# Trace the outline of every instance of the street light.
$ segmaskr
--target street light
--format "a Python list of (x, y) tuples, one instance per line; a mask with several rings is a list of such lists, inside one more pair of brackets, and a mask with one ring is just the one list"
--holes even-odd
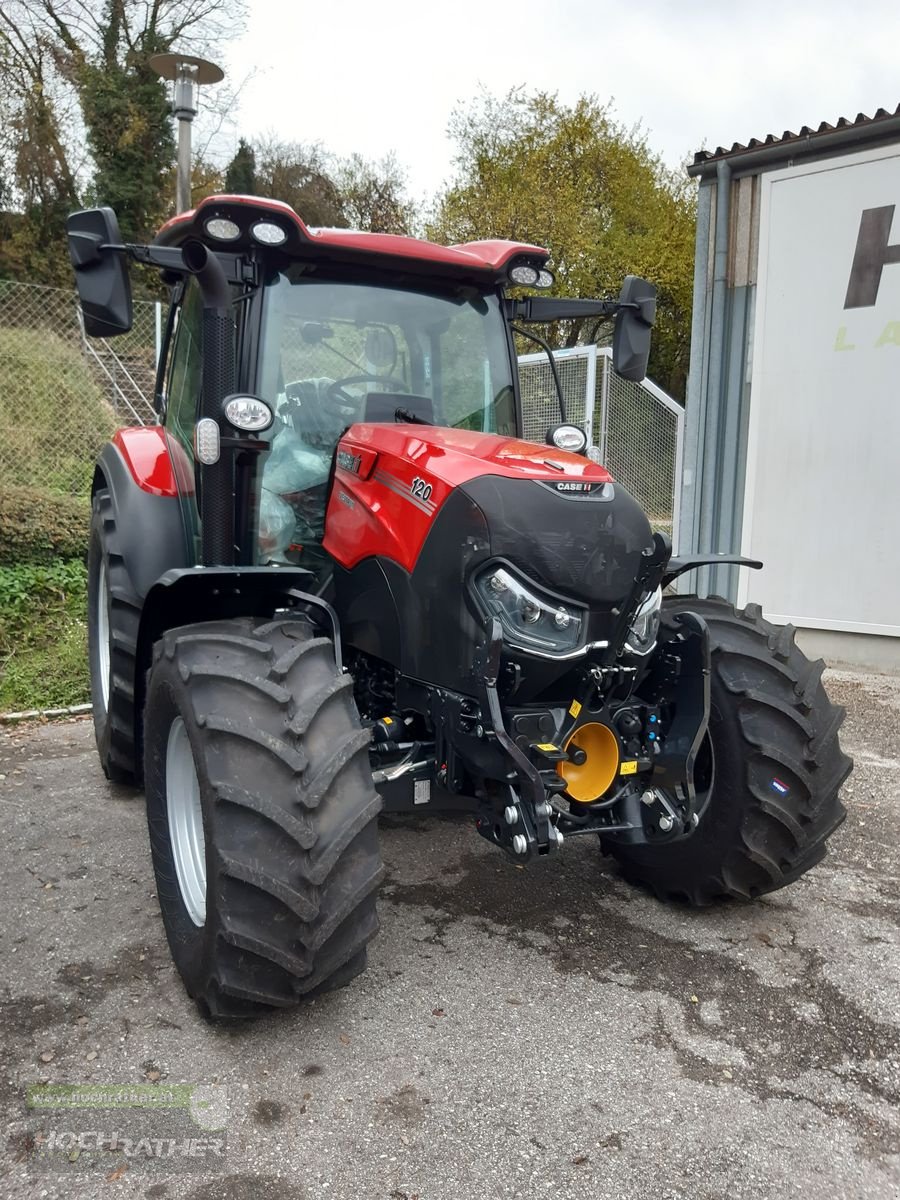
[(195, 87), (221, 82), (225, 73), (218, 65), (200, 58), (178, 53), (160, 53), (149, 58), (149, 66), (161, 77), (174, 82), (173, 114), (179, 122), (176, 188), (176, 212), (180, 213), (191, 207), (191, 125), (197, 111)]

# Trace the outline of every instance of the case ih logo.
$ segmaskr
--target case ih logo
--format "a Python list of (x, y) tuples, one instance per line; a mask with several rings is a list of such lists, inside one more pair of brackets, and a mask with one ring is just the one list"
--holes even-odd
[(361, 466), (361, 456), (352, 454), (344, 450), (339, 450), (337, 454), (337, 466), (346, 471), (358, 474)]
[(849, 309), (875, 306), (877, 299), (883, 268), (888, 265), (900, 263), (900, 244), (888, 244), (895, 208), (894, 204), (863, 210), (844, 308)]
[(599, 492), (602, 493), (605, 487), (605, 483), (596, 483), (576, 481), (554, 481), (550, 485), (555, 491), (568, 494), (589, 495)]

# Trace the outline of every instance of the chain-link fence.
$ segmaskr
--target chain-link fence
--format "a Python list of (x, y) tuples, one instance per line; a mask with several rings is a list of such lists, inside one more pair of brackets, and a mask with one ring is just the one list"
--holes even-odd
[(24, 487), (61, 495), (87, 495), (96, 454), (117, 426), (144, 423), (153, 419), (152, 397), (159, 330), (159, 304), (135, 301), (133, 331), (110, 341), (85, 340), (75, 292), (0, 280), (0, 477), (4, 487)]
[[(600, 460), (645, 509), (654, 528), (668, 534), (677, 546), (683, 430), (683, 408), (647, 379), (639, 384), (623, 380), (612, 368), (612, 353), (610, 347), (584, 346), (555, 352), (554, 356), (563, 392), (567, 420), (583, 426)], [(548, 428), (560, 421), (559, 402), (546, 353), (521, 355), (519, 366), (525, 437), (543, 443)]]
[[(85, 339), (75, 292), (0, 280), (0, 477), (3, 487), (28, 487), (54, 494), (86, 496), (96, 455), (116, 427), (152, 421), (155, 366), (161, 330), (161, 305), (136, 300), (132, 332), (110, 340)], [(566, 403), (566, 418), (585, 427), (603, 462), (644, 507), (655, 527), (676, 536), (683, 409), (651, 383), (634, 384), (621, 379), (612, 368), (610, 348), (590, 346), (558, 351), (555, 357)], [(559, 404), (548, 360), (543, 353), (523, 356), (519, 361), (526, 438), (543, 441), (547, 428), (559, 421)], [(321, 351), (321, 375), (334, 375), (335, 347), (315, 347)], [(309, 375), (309, 362), (304, 360), (302, 374)], [(314, 348), (303, 342), (305, 357)], [(355, 365), (360, 354), (347, 355)]]

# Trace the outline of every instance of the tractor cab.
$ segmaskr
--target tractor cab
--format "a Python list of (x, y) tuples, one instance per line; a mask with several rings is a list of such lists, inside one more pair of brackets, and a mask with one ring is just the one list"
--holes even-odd
[(359, 423), (396, 423), (399, 409), (402, 420), (516, 437), (516, 404), (506, 327), (498, 295), (461, 287), (437, 287), (424, 280), (357, 281), (311, 275), (298, 263), (274, 273), (262, 286), (261, 333), (255, 392), (275, 413), (267, 435), (270, 444), (259, 478), (259, 561), (322, 566), (320, 551), (331, 468), (339, 439), (349, 426)]
[[(260, 400), (272, 417), (265, 428), (250, 432), (260, 456), (236, 456), (236, 492), (249, 501), (235, 519), (238, 562), (303, 566), (320, 579), (329, 568), (322, 548), (326, 503), (338, 441), (351, 424), (406, 421), (515, 437), (520, 427), (514, 353), (502, 295), (512, 269), (526, 270), (536, 279), (545, 272), (545, 249), (498, 241), (448, 249), (410, 238), (309, 228), (285, 205), (242, 197), (215, 197), (165, 225), (155, 245), (174, 249), (200, 242), (221, 260), (229, 276), (235, 327), (235, 390)], [(189, 272), (178, 279), (157, 394), (166, 428), (188, 461), (196, 459), (196, 406), (202, 362), (203, 287)], [(200, 562), (202, 528), (196, 488), (185, 497), (185, 518)]]
[[(181, 504), (189, 563), (303, 566), (321, 583), (331, 568), (323, 547), (325, 513), (338, 440), (356, 423), (420, 424), (518, 438), (522, 423), (512, 319), (548, 321), (562, 301), (515, 301), (506, 297), (509, 288), (552, 286), (544, 248), (494, 239), (447, 248), (413, 238), (307, 227), (288, 205), (252, 197), (217, 196), (167, 222), (151, 247), (121, 247), (134, 258), (160, 266), (173, 291), (159, 369), (156, 400)], [(122, 267), (113, 257), (88, 252), (121, 241), (110, 210), (91, 210), (70, 219), (70, 242), (80, 288), (103, 296), (101, 275), (108, 275), (106, 295), (122, 305)], [(640, 379), (646, 368), (655, 289), (632, 279), (632, 296), (611, 302), (574, 302), (617, 317), (617, 366)], [(84, 312), (98, 334), (120, 331), (127, 314), (101, 313), (87, 295)], [(212, 398), (210, 384), (228, 376), (227, 394), (246, 397), (236, 426), (222, 412), (226, 394)], [(204, 545), (204, 492), (218, 524)], [(213, 311), (219, 313), (215, 338), (203, 329)], [(234, 363), (222, 370), (223, 337)], [(223, 535), (221, 525), (224, 508), (232, 509)]]

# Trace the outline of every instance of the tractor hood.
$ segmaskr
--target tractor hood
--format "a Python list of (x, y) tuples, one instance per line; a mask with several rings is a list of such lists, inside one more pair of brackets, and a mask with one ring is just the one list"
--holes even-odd
[[(473, 581), (490, 563), (498, 560), (585, 614), (585, 641), (607, 644), (614, 638), (621, 609), (633, 601), (654, 536), (640, 506), (603, 468), (582, 457), (547, 446), (492, 435), (413, 424), (357, 424), (339, 442), (326, 517), (324, 547), (334, 560), (336, 589), (347, 621), (349, 641), (411, 676), (465, 692), (476, 645), (484, 634), (473, 591)], [(409, 636), (416, 629), (430, 631), (427, 638)]]
[(350, 448), (368, 458), (374, 454), (411, 462), (428, 472), (431, 481), (440, 481), (452, 488), (487, 473), (513, 478), (540, 479), (567, 483), (575, 491), (587, 491), (592, 486), (612, 483), (612, 477), (606, 469), (581, 456), (546, 445), (468, 430), (416, 424), (373, 424), (353, 424), (342, 440), (340, 449)]
[(486, 532), (489, 553), (519, 566), (539, 582), (591, 605), (619, 603), (632, 589), (645, 550), (652, 545), (652, 532), (643, 511), (606, 469), (581, 456), (539, 444), (483, 433), (421, 425), (372, 423), (352, 425), (337, 446), (335, 482), (326, 523), (325, 549), (342, 565), (350, 568), (371, 555), (389, 559), (412, 573), (427, 541), (440, 540), (449, 554), (458, 553), (459, 539), (473, 534), (476, 528)]

